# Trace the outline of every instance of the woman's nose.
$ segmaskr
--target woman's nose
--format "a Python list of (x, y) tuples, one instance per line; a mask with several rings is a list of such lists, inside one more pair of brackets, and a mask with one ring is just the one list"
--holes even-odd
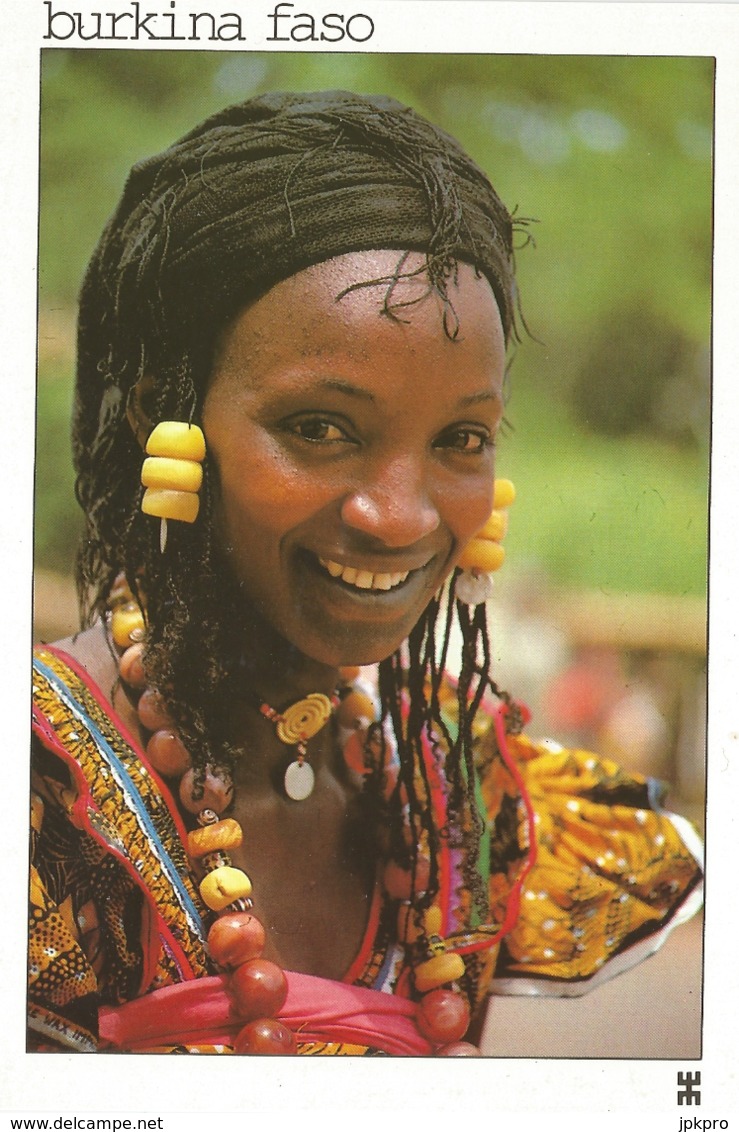
[(346, 496), (342, 504), (341, 517), (347, 526), (377, 540), (386, 546), (396, 548), (411, 546), (438, 529), (441, 521), (439, 513), (430, 496), (419, 470), (402, 461), (376, 475)]

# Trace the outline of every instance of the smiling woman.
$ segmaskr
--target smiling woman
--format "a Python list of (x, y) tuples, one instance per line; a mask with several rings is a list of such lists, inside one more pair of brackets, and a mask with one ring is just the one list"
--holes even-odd
[[(78, 495), (87, 522), (77, 567), (84, 631), (35, 655), (29, 1023), (32, 1049), (473, 1055), (488, 992), (584, 987), (635, 961), (696, 906), (699, 877), (690, 832), (660, 808), (654, 786), (590, 755), (531, 742), (521, 733), (527, 713), (493, 679), (485, 609), (514, 491), (494, 476), (494, 445), (502, 414), (506, 347), (514, 336), (513, 222), (487, 179), (452, 139), (392, 100), (337, 94), (271, 95), (227, 109), (134, 170), (88, 270), (81, 298), (74, 440)], [(461, 661), (452, 663), (449, 642), (455, 625), (462, 641)]]
[[(397, 284), (396, 300), (409, 304), (403, 321), (384, 318), (377, 285), (350, 290), (357, 281), (392, 276), (401, 258), (397, 252), (350, 253), (307, 269), (279, 284), (236, 319), (224, 334), (204, 404), (203, 421), (218, 484), (218, 538), (250, 601), (287, 643), (326, 665), (371, 664), (393, 653), (413, 629), (464, 547), (485, 522), (492, 508), (494, 436), (501, 416), (505, 348), (500, 318), (490, 284), (464, 263), (448, 292), (462, 331), (454, 341), (444, 333), (442, 302), (420, 274)], [(403, 257), (406, 269), (423, 269), (423, 257)], [(285, 326), (284, 310), (294, 312)]]

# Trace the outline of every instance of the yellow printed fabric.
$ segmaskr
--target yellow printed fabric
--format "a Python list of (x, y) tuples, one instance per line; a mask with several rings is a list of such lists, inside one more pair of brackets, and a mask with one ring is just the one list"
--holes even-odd
[[(509, 746), (520, 768), (534, 814), (537, 845), (535, 863), (525, 880), (518, 921), (502, 943), (495, 989), (515, 994), (517, 979), (538, 980), (540, 993), (580, 993), (614, 959), (654, 934), (675, 915), (690, 895), (695, 906), (701, 871), (669, 814), (660, 808), (658, 784), (637, 775), (627, 775), (615, 764), (584, 751), (563, 749), (552, 743), (535, 743), (523, 736), (509, 738)], [(556, 986), (564, 981), (583, 985), (562, 991)]]

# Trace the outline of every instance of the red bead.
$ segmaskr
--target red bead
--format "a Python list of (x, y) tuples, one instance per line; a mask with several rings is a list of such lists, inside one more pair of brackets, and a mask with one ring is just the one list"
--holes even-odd
[(343, 750), (343, 756), (346, 764), (349, 769), (360, 775), (365, 775), (371, 771), (371, 767), (366, 765), (365, 745), (367, 734), (365, 730), (359, 730), (352, 733), (345, 744)]
[(162, 729), (170, 729), (174, 728), (174, 722), (167, 710), (160, 693), (155, 688), (146, 688), (139, 699), (137, 710), (140, 721), (146, 729), (152, 732)]
[(290, 1055), (297, 1053), (297, 1040), (292, 1031), (282, 1023), (275, 1019), (269, 1018), (261, 1018), (249, 1022), (238, 1034), (234, 1043), (234, 1049), (237, 1054), (275, 1055)]
[(261, 955), (265, 944), (265, 930), (260, 921), (250, 913), (227, 913), (219, 917), (212, 926), (208, 935), (208, 947), (211, 958), (222, 967), (236, 967)]
[(413, 896), (425, 891), (428, 886), (430, 875), (430, 863), (425, 857), (419, 857), (417, 862), (414, 876), (410, 868), (404, 868), (394, 861), (388, 862), (383, 873), (383, 879), (386, 891), (392, 899), (410, 900)]
[(477, 1047), (470, 1043), (462, 1041), (458, 1041), (445, 1046), (436, 1051), (436, 1056), (445, 1057), (478, 1057), (482, 1056), (481, 1050)]
[(185, 773), (191, 765), (189, 754), (176, 733), (170, 730), (159, 730), (152, 735), (146, 747), (146, 754), (154, 769), (165, 776), (176, 777)]
[(457, 1042), (466, 1032), (470, 1022), (470, 1012), (468, 1003), (464, 996), (452, 990), (441, 988), (423, 995), (418, 1007), (417, 1022), (418, 1028), (425, 1037), (434, 1044), (445, 1044)]
[(233, 783), (230, 777), (222, 777), (214, 775), (210, 768), (206, 768), (201, 797), (196, 797), (195, 790), (195, 773), (194, 769), (189, 770), (183, 777), (180, 784), (180, 798), (184, 807), (191, 813), (196, 814), (205, 809), (213, 809), (217, 814), (227, 809), (231, 802), (233, 795)]
[(137, 689), (142, 689), (146, 687), (147, 679), (143, 663), (143, 657), (145, 646), (142, 641), (132, 645), (122, 654), (119, 664), (119, 670), (121, 678), (128, 686)]
[(231, 979), (231, 987), (240, 1015), (246, 1019), (256, 1019), (277, 1015), (283, 1006), (287, 996), (287, 981), (284, 971), (273, 962), (260, 958), (255, 958), (244, 963), (235, 969)]

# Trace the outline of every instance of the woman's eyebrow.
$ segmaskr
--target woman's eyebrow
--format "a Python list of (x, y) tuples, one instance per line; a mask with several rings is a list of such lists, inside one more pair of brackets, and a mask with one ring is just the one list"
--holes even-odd
[(377, 400), (371, 391), (340, 378), (322, 378), (315, 383), (316, 387), (319, 388), (338, 392), (373, 403)]
[(500, 394), (494, 390), (490, 389), (486, 389), (479, 392), (467, 395), (459, 399), (457, 403), (459, 407), (467, 407), (476, 404), (490, 401), (497, 402), (501, 400)]
[[(372, 403), (376, 401), (375, 395), (371, 391), (340, 378), (322, 378), (315, 383), (318, 388), (336, 391)], [(461, 397), (457, 403), (458, 407), (467, 407), (479, 403), (500, 401), (500, 396), (495, 390), (486, 389)]]

